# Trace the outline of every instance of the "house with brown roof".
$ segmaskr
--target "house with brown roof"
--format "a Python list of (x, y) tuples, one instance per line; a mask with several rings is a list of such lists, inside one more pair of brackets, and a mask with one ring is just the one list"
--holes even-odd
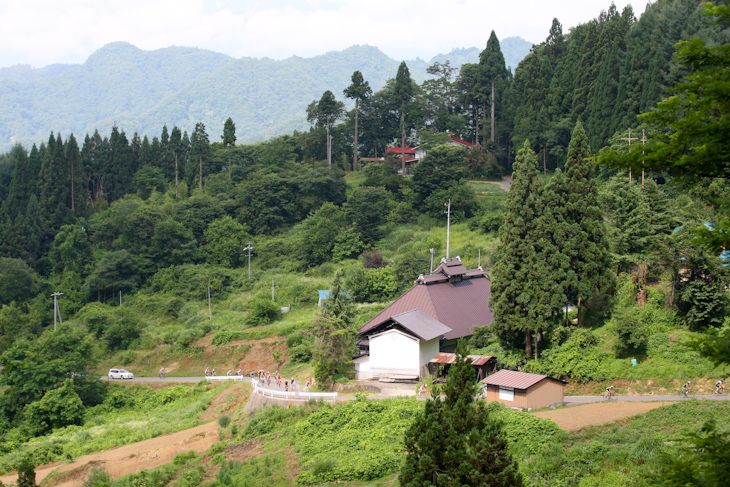
[(566, 382), (543, 375), (512, 371), (503, 369), (480, 381), (486, 385), (486, 402), (496, 401), (508, 407), (523, 409), (538, 409), (556, 405), (561, 405), (564, 401), (564, 389)]
[(462, 263), (460, 257), (450, 259), (443, 259), (438, 267), (432, 274), (419, 276), (414, 286), (359, 329), (361, 355), (355, 360), (356, 374), (359, 379), (379, 377), (388, 380), (414, 380), (428, 373), (427, 364), (440, 352), (453, 352), (458, 339), (472, 335), (475, 327), (488, 325), (494, 320), (489, 304), (491, 289), (490, 281), (481, 268), (468, 270)]

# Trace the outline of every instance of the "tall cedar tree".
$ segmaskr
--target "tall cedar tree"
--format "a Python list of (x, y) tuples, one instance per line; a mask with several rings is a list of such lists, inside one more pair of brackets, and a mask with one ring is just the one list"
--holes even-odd
[(195, 177), (195, 173), (198, 172), (199, 190), (202, 195), (203, 183), (203, 178), (209, 174), (210, 170), (209, 166), (211, 157), (211, 149), (207, 132), (204, 124), (199, 121), (196, 125), (190, 141), (190, 153), (188, 158), (187, 173), (188, 184), (192, 187)]
[(405, 435), (406, 459), (399, 476), (399, 484), (404, 487), (419, 487), (427, 485), (457, 487), (468, 485), (511, 487), (519, 487), (524, 485), (516, 464), (509, 452), (499, 423), (490, 417), (483, 401), (475, 401), (477, 390), (474, 371), (470, 360), (466, 358), (464, 345), (461, 341), (456, 350), (456, 361), (450, 368), (447, 382), (444, 387), (445, 401), (440, 398), (438, 389), (434, 390), (432, 401), (426, 401), (423, 412), (418, 415)]
[(128, 140), (124, 131), (119, 132), (118, 127), (113, 127), (109, 142), (110, 143), (111, 155), (108, 176), (109, 174), (108, 193), (110, 202), (121, 198), (129, 189), (131, 185), (133, 176), (133, 165)]
[(344, 104), (336, 100), (333, 93), (327, 89), (323, 94), (319, 102), (313, 101), (307, 108), (307, 122), (316, 124), (317, 127), (326, 127), (326, 139), (328, 167), (331, 169), (331, 161), (332, 151), (330, 133), (331, 125), (342, 116), (344, 109)]
[[(174, 170), (175, 192), (175, 197), (178, 198), (179, 174), (179, 166), (184, 148), (180, 129), (176, 125), (172, 130), (168, 146), (174, 160)], [(166, 175), (169, 175), (169, 168), (163, 167)]]
[[(575, 271), (571, 266), (570, 257), (563, 251), (571, 235), (571, 228), (565, 217), (565, 209), (568, 199), (565, 175), (558, 169), (549, 182), (540, 189), (541, 213), (534, 224), (536, 235), (537, 268), (545, 278), (533, 283), (536, 299), (539, 305), (535, 329), (539, 332), (548, 332), (551, 326), (557, 324), (558, 318), (567, 304), (567, 288), (575, 279)], [(538, 359), (538, 345), (539, 341), (536, 336), (535, 342), (534, 357)]]
[[(482, 99), (484, 105), (489, 98), (491, 107), (491, 122), (490, 141), (495, 142), (496, 126), (496, 118), (497, 90), (502, 91), (504, 82), (508, 79), (509, 74), (506, 68), (503, 54), (502, 54), (499, 41), (493, 29), (486, 46), (485, 50), (480, 53), (480, 60), (479, 64), (480, 68)], [(483, 146), (486, 146), (486, 134), (485, 136)], [(486, 116), (486, 110), (484, 112)]]
[(402, 170), (402, 174), (406, 175), (405, 160), (405, 139), (406, 135), (405, 113), (406, 103), (410, 101), (414, 94), (414, 90), (410, 73), (404, 60), (400, 65), (397, 72), (393, 93), (393, 100), (395, 105), (400, 107), (401, 146)]
[(535, 228), (535, 222), (541, 214), (542, 209), (538, 193), (539, 187), (537, 158), (529, 145), (529, 141), (525, 141), (516, 158), (510, 191), (507, 198), (504, 222), (499, 231), (500, 243), (497, 251), (498, 258), (493, 268), (491, 307), (495, 318), (495, 327), (504, 341), (514, 342), (524, 336), (525, 350), (528, 357), (532, 355), (531, 340), (531, 333), (538, 324), (537, 318), (540, 314), (538, 289), (546, 276), (541, 275), (538, 254), (538, 234)]
[(38, 201), (43, 221), (43, 231), (42, 248), (49, 246), (59, 228), (71, 221), (70, 202), (69, 173), (63, 147), (63, 143), (60, 134), (55, 139), (52, 133), (48, 140), (48, 144), (42, 152), (41, 158), (42, 162), (40, 180), (40, 197)]
[(578, 324), (582, 325), (582, 309), (586, 300), (610, 286), (611, 278), (608, 272), (611, 266), (601, 209), (598, 204), (598, 195), (594, 176), (595, 168), (588, 160), (590, 153), (586, 133), (579, 120), (573, 132), (568, 150), (568, 158), (566, 164), (566, 203), (564, 215), (569, 236), (560, 251), (569, 257), (573, 280), (566, 288), (570, 301), (578, 306)]
[(235, 145), (236, 139), (236, 128), (233, 120), (229, 117), (225, 122), (223, 131), (223, 135), (221, 137), (223, 144), (227, 148), (228, 162), (228, 173), (229, 181), (231, 178), (231, 153), (232, 149)]
[(78, 215), (82, 209), (83, 201), (83, 185), (84, 175), (83, 168), (81, 164), (81, 158), (78, 143), (72, 133), (66, 141), (65, 150), (65, 154), (69, 169), (70, 191), (70, 203), (72, 213)]
[(359, 104), (361, 100), (364, 101), (373, 93), (368, 82), (364, 80), (362, 73), (359, 71), (355, 71), (352, 76), (352, 84), (343, 91), (344, 94), (347, 98), (354, 99), (356, 103), (355, 108), (354, 146), (353, 155), (353, 170), (358, 172), (359, 168), (358, 138), (359, 134), (358, 124), (359, 112)]

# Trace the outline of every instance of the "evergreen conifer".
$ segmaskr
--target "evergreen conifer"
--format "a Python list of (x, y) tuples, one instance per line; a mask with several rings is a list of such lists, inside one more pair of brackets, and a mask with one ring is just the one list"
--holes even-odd
[(413, 487), (427, 485), (457, 487), (468, 485), (511, 487), (523, 486), (522, 478), (517, 469), (517, 464), (507, 450), (507, 444), (502, 434), (500, 423), (491, 418), (483, 402), (474, 399), (477, 393), (475, 373), (470, 360), (466, 358), (465, 345), (460, 341), (456, 351), (456, 361), (450, 368), (447, 382), (444, 387), (445, 400), (440, 398), (438, 387), (434, 391), (432, 400), (426, 402), (423, 412), (419, 414), (405, 435), (406, 459), (399, 476), (400, 486)]

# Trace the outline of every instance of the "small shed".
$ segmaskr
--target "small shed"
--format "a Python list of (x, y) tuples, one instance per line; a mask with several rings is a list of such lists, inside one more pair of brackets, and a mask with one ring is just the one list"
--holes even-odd
[(487, 402), (496, 401), (508, 407), (523, 409), (538, 409), (556, 405), (562, 405), (564, 401), (564, 389), (566, 382), (543, 375), (506, 370), (501, 370), (480, 381), (487, 386)]
[[(447, 375), (450, 367), (456, 360), (456, 354), (442, 352), (437, 354), (434, 358), (430, 360), (428, 367), (429, 373), (433, 375), (437, 374), (441, 376)], [(493, 356), (475, 355), (467, 355), (467, 358), (470, 359), (475, 370), (477, 380), (484, 378), (491, 372), (495, 370), (496, 366), (496, 360)], [(443, 372), (439, 374), (439, 369), (443, 366)]]

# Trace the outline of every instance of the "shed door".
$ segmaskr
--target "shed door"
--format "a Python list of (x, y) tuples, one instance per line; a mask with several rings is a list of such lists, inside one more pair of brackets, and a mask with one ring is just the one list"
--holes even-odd
[(514, 401), (514, 389), (512, 388), (500, 386), (499, 389), (499, 399), (501, 400), (510, 401), (510, 402)]

